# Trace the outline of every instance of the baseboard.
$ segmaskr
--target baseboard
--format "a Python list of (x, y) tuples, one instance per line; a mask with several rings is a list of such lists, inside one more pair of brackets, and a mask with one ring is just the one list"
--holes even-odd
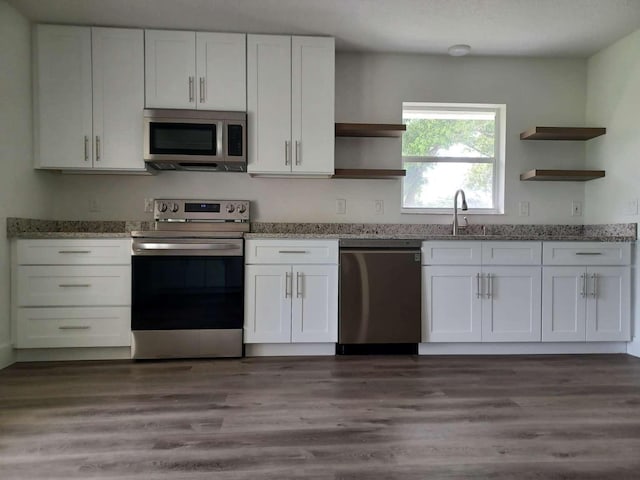
[(13, 347), (10, 343), (0, 344), (0, 369), (3, 369), (16, 362)]
[(131, 351), (130, 347), (108, 347), (100, 348), (92, 347), (90, 348), (59, 348), (37, 349), (22, 349), (16, 350), (15, 361), (20, 362), (66, 361), (99, 360), (118, 360), (131, 358)]
[(585, 342), (567, 343), (423, 343), (419, 344), (419, 355), (498, 355), (539, 354), (593, 354), (616, 353), (628, 353), (627, 344), (623, 342)]
[(629, 342), (627, 345), (627, 352), (628, 354), (636, 357), (640, 357), (640, 341), (637, 341), (633, 342)]
[(335, 343), (327, 343), (313, 344), (245, 344), (245, 356), (249, 357), (268, 356), (330, 356), (335, 355), (336, 349)]

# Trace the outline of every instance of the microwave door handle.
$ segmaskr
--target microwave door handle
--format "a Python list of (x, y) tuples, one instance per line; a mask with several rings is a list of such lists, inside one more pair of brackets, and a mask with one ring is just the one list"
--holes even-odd
[(226, 122), (220, 121), (217, 124), (217, 157), (222, 160), (226, 158), (227, 154), (226, 153), (226, 135), (224, 131), (226, 128)]

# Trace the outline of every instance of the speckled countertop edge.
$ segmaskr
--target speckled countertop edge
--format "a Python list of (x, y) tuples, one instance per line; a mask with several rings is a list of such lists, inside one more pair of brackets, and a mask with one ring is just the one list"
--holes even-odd
[[(479, 240), (590, 241), (633, 242), (637, 237), (637, 223), (615, 224), (583, 225), (503, 224), (471, 225), (460, 235), (454, 237), (450, 233), (451, 226), (447, 224), (377, 224), (355, 223), (275, 223), (257, 222), (251, 224), (251, 233), (244, 234), (247, 239), (273, 238), (312, 239), (397, 239), (420, 240)], [(16, 218), (10, 217), (7, 221), (7, 237), (29, 239), (74, 238), (128, 238), (133, 230), (153, 230), (153, 222), (147, 221), (71, 221)]]

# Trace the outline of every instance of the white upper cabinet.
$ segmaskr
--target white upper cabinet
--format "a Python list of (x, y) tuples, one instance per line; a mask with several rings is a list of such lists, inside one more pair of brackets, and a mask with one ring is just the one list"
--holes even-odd
[(195, 33), (185, 31), (145, 30), (145, 103), (148, 108), (196, 108), (196, 84)]
[(92, 115), (91, 28), (48, 25), (37, 25), (34, 30), (34, 102), (36, 129), (35, 138), (37, 166), (44, 168), (92, 168)]
[(331, 176), (334, 172), (334, 149), (335, 55), (334, 38), (277, 36), (269, 35), (247, 35), (247, 99), (249, 146), (248, 172), (252, 174), (272, 175)]
[(246, 34), (231, 34), (159, 30), (145, 30), (145, 37), (145, 103), (147, 108), (173, 108), (242, 111), (246, 110)]
[(144, 171), (143, 148), (142, 142), (143, 126), (141, 119), (144, 95), (144, 72), (142, 60), (144, 54), (143, 43), (143, 32), (138, 30), (103, 28), (92, 28), (93, 80), (93, 120), (94, 168), (120, 170), (136, 168)]
[(197, 32), (196, 37), (197, 95), (197, 109), (237, 111), (246, 111), (246, 34), (210, 33)]
[(36, 157), (36, 166), (40, 168), (79, 170), (144, 171), (142, 152), (142, 113), (144, 97), (143, 37), (142, 30), (38, 25), (35, 29), (34, 53), (35, 59), (34, 102)]

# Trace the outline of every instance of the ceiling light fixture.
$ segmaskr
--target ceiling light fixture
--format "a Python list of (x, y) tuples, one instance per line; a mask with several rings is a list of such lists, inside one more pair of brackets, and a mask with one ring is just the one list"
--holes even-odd
[(470, 46), (466, 44), (457, 44), (449, 47), (448, 50), (449, 55), (456, 57), (464, 56), (468, 54), (471, 50)]

